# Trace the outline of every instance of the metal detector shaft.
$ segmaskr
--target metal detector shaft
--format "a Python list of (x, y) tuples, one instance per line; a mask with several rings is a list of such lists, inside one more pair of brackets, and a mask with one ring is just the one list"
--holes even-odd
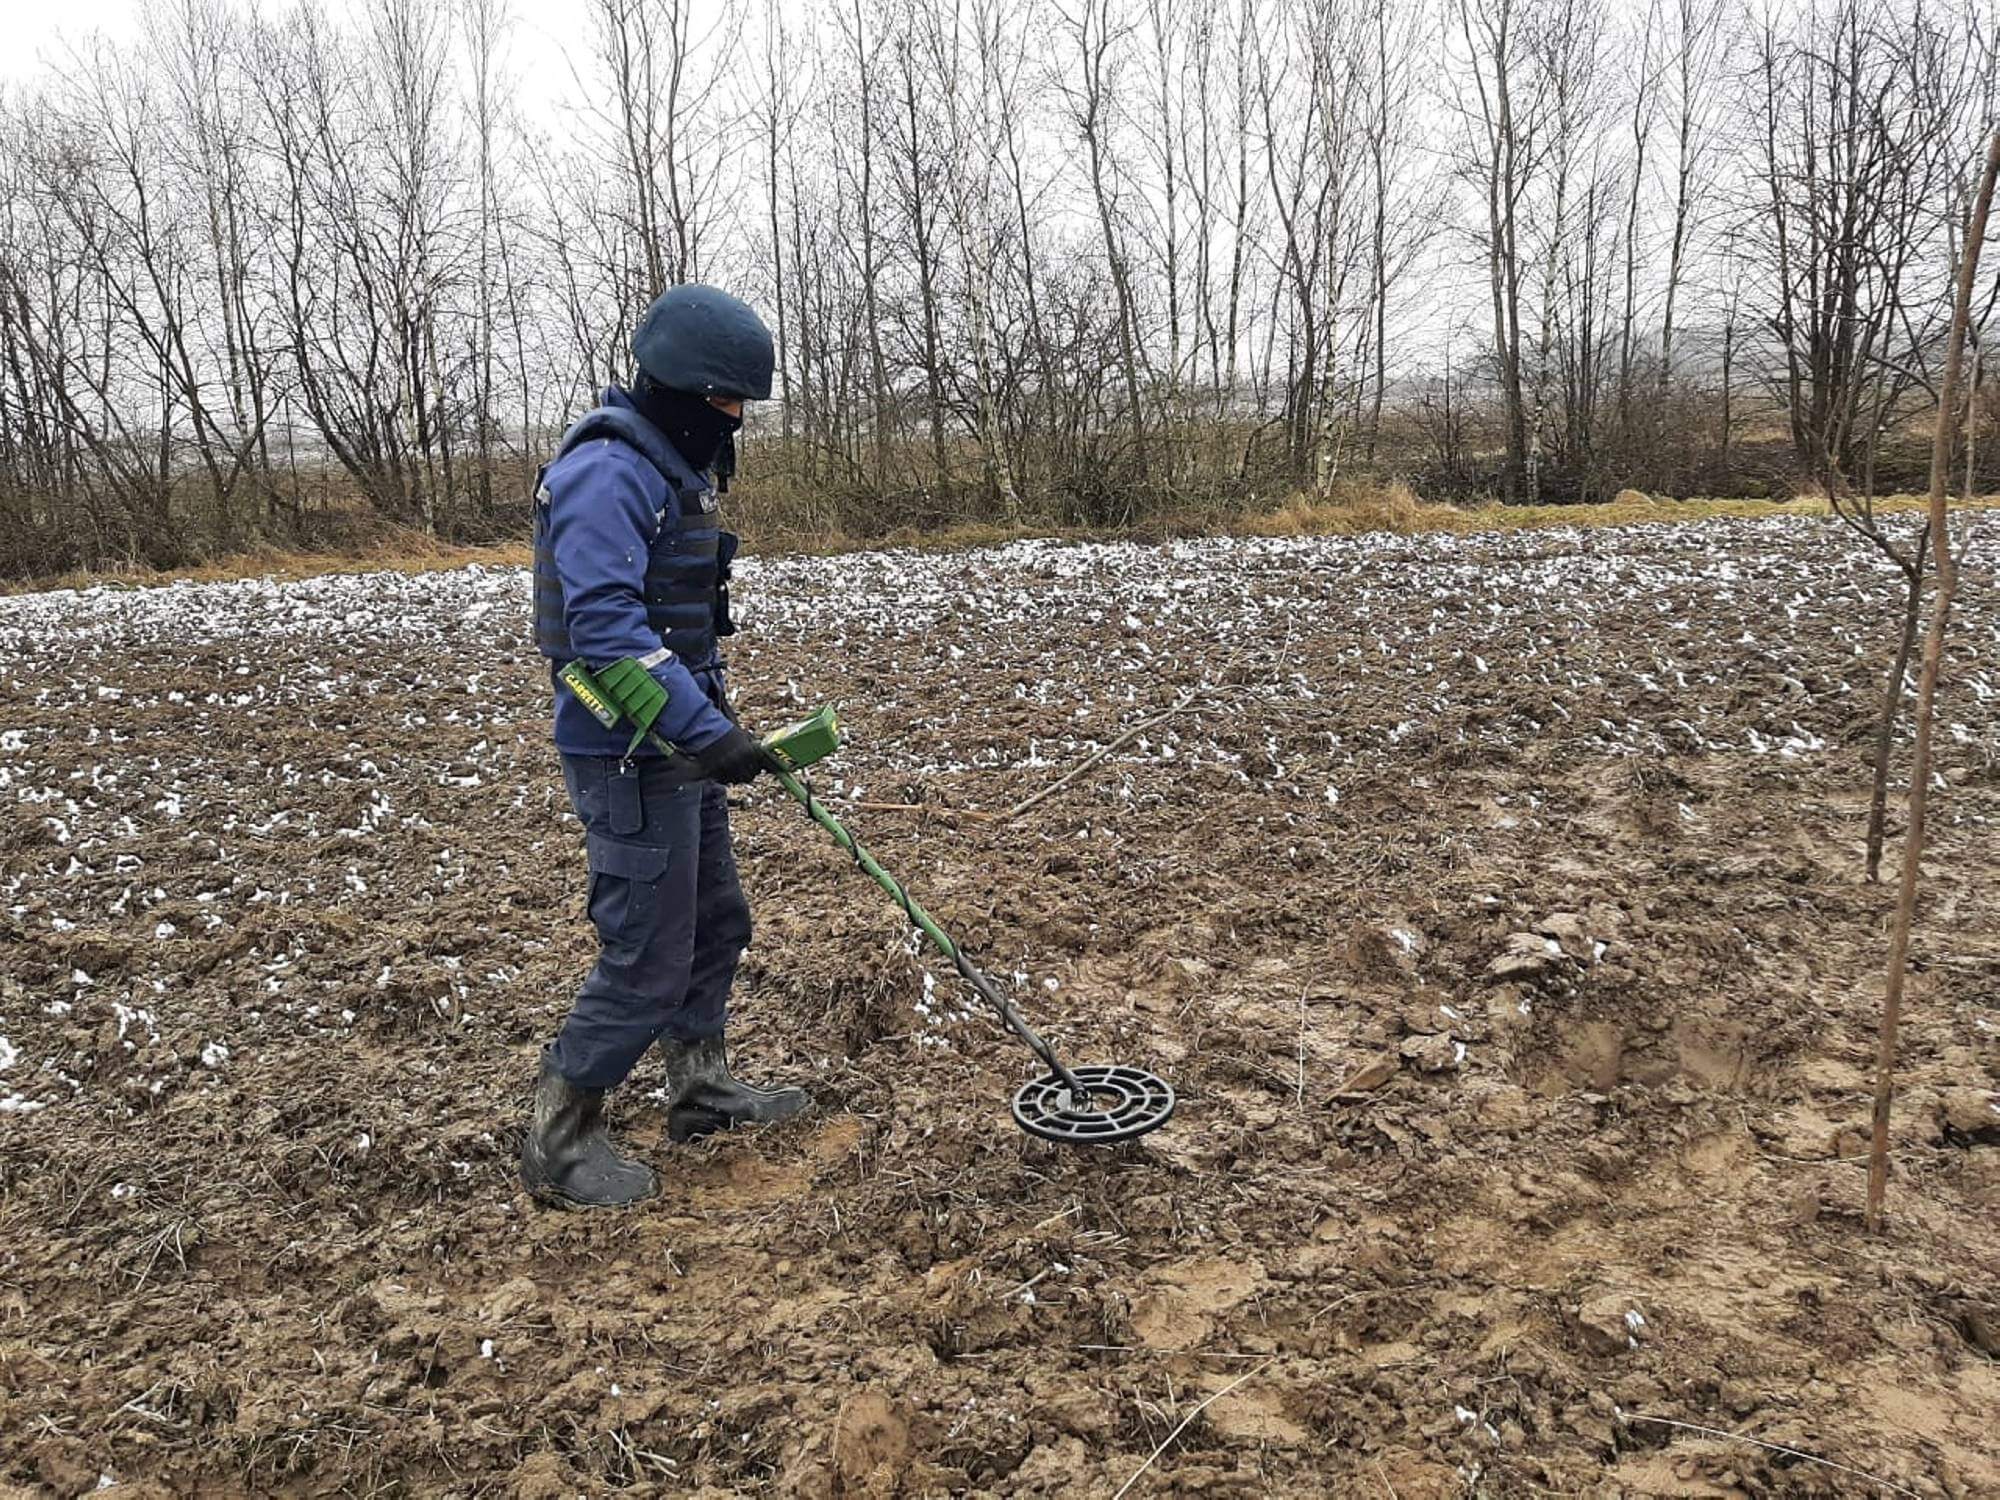
[(850, 854), (861, 869), (893, 898), (913, 924), (941, 954), (950, 960), (961, 977), (995, 1010), (1001, 1019), (1077, 1097), (1085, 1097), (1085, 1089), (1055, 1054), (1051, 1046), (1034, 1030), (985, 974), (977, 968), (942, 928), (811, 793), (809, 788), (795, 775), (782, 771), (774, 773), (786, 790), (833, 839), (837, 845)]
[[(1087, 1091), (1049, 1045), (916, 900), (875, 859), (813, 795), (805, 782), (790, 772), (774, 769), (773, 773), (788, 792), (839, 847), (850, 854), (859, 868), (887, 892), (918, 930), (948, 959), (967, 984), (996, 1011), (1005, 1026), (1027, 1045), (1077, 1099), (1087, 1097)], [(647, 730), (646, 741), (669, 758), (678, 758), (680, 751), (655, 731)]]

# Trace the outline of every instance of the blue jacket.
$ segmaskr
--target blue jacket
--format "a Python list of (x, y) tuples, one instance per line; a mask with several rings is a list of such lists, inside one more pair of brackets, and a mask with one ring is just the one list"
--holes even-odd
[[(609, 731), (556, 680), (556, 673), (574, 654), (596, 670), (624, 657), (645, 658), (660, 652), (665, 625), (660, 605), (648, 610), (649, 585), (694, 570), (718, 593), (714, 613), (727, 629), (721, 597), (710, 486), (637, 411), (626, 392), (611, 386), (600, 408), (574, 426), (541, 477), (536, 499), (536, 586), (538, 610), (558, 612), (559, 620), (537, 620), (538, 646), (551, 659), (556, 747), (565, 754), (620, 756), (631, 738), (629, 726)], [(728, 733), (721, 662), (711, 630), (674, 632), (674, 643), (704, 659), (669, 654), (650, 668), (669, 696), (655, 727), (668, 741), (693, 752), (705, 749)], [(687, 557), (689, 538), (707, 542), (703, 556)], [(639, 755), (658, 753), (642, 745)]]

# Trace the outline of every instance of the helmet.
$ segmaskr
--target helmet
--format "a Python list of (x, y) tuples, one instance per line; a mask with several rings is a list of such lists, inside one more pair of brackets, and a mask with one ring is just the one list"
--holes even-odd
[(641, 371), (671, 390), (750, 401), (770, 398), (774, 361), (773, 339), (766, 325), (747, 303), (718, 289), (696, 283), (671, 287), (652, 302), (632, 335), (632, 352)]

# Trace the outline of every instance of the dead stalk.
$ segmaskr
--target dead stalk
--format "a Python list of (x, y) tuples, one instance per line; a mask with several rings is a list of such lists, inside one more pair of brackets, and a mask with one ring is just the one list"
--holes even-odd
[(1172, 707), (1132, 726), (1059, 779), (1020, 802), (1005, 815), (1009, 821), (1017, 819), (1042, 801), (1058, 792), (1090, 770), (1131, 740), (1148, 729), (1164, 722), (1192, 705), (1198, 695), (1198, 689), (1189, 689), (1181, 694)]
[(1785, 1455), (1864, 1479), (1896, 1494), (1915, 1497), (1917, 1493), (1880, 1476), (1796, 1449), (1744, 1434), (1682, 1421), (1636, 1414), (1625, 1414), (1626, 1423), (1643, 1423), (1685, 1430), (1711, 1437), (1747, 1443), (1764, 1450)]
[(1866, 1216), (1870, 1232), (1880, 1232), (1888, 1163), (1888, 1141), (1897, 1035), (1924, 842), (1934, 711), (1944, 638), (1958, 577), (1951, 551), (1946, 502), (1951, 456), (1957, 429), (1957, 401), (1972, 294), (2000, 162), (2000, 130), (1992, 135), (1962, 245), (1953, 317), (1939, 397), (1929, 496), (1930, 534), (1936, 579), (1920, 677), (1900, 894), (1893, 924), (1878, 1052)]
[(1160, 1456), (1199, 1415), (1211, 1404), (1234, 1391), (1269, 1365), (1267, 1361), (1202, 1400), (1176, 1425), (1141, 1465), (1112, 1496), (1110, 1500), (1121, 1500)]
[(1307, 994), (1302, 991), (1299, 997), (1299, 1028), (1297, 1042), (1297, 1072), (1295, 1088), (1295, 1104), (1301, 1108), (1304, 1102), (1307, 1020)]
[(1885, 835), (1887, 788), (1895, 725), (1903, 698), (1910, 658), (1914, 653), (1921, 605), (1923, 568), (1929, 536), (1928, 521), (1904, 570), (1906, 590), (1905, 611), (1897, 654), (1891, 672), (1877, 726), (1866, 851), (1866, 879), (1871, 883), (1878, 882)]

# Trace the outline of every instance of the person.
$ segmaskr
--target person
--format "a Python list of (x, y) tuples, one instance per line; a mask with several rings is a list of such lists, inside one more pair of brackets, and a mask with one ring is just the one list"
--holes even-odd
[(554, 734), (569, 798), (586, 834), (589, 917), (600, 941), (597, 959), (541, 1064), (520, 1162), (523, 1182), (536, 1197), (561, 1205), (612, 1207), (636, 1203), (658, 1190), (654, 1171), (618, 1151), (605, 1126), (605, 1100), (656, 1042), (664, 1055), (668, 1134), (676, 1143), (745, 1123), (785, 1121), (809, 1107), (802, 1089), (757, 1089), (731, 1075), (725, 1038), (729, 991), (752, 927), (731, 847), (725, 786), (747, 783), (771, 765), (761, 745), (737, 723), (727, 692), (719, 639), (732, 633), (727, 588), (738, 539), (719, 525), (716, 496), (727, 489), (744, 402), (769, 398), (774, 358), (770, 332), (749, 305), (713, 287), (686, 284), (666, 290), (646, 311), (631, 340), (638, 375), (570, 428), (539, 477), (534, 512), (535, 640), (553, 675), (575, 658), (595, 671), (634, 658), (666, 694), (651, 693), (652, 728), (677, 750), (671, 757), (604, 725), (555, 678)]

